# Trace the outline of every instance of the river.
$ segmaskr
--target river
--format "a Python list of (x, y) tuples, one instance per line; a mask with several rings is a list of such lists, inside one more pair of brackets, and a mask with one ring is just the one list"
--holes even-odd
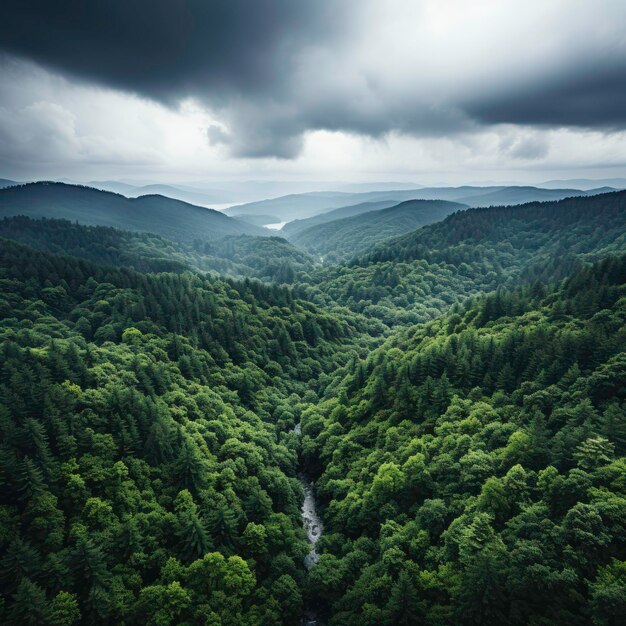
[[(319, 555), (316, 550), (316, 545), (323, 532), (323, 523), (317, 512), (314, 490), (314, 483), (303, 471), (297, 475), (301, 483), (304, 494), (304, 500), (301, 509), (301, 514), (304, 526), (310, 546), (310, 550), (303, 561), (305, 566), (309, 571), (319, 560)], [(304, 613), (301, 622), (301, 626), (324, 626), (317, 616), (316, 609), (309, 604), (304, 606)], [(301, 427), (298, 423), (294, 428), (294, 433), (299, 436), (301, 435)]]
[(302, 516), (304, 525), (311, 548), (304, 560), (305, 567), (310, 570), (319, 560), (319, 555), (316, 551), (316, 545), (323, 531), (323, 524), (316, 510), (316, 505), (312, 482), (304, 474), (300, 474), (299, 478), (301, 482), (304, 493), (304, 499), (302, 507)]

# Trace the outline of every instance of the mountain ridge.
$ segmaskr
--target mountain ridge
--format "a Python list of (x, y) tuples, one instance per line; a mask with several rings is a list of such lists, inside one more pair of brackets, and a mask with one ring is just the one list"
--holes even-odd
[(0, 189), (0, 216), (26, 215), (30, 217), (57, 217), (91, 225), (111, 226), (133, 231), (150, 232), (183, 241), (191, 241), (195, 239), (215, 239), (228, 235), (246, 234), (269, 237), (269, 231), (231, 218), (218, 211), (156, 194), (130, 198), (118, 193), (96, 189), (91, 187), (44, 181)]

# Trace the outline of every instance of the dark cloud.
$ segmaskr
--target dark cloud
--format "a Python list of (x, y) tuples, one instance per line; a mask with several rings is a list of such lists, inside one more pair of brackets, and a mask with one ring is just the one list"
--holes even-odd
[(10, 53), (27, 57), (46, 65), (83, 77), (164, 100), (175, 100), (183, 96), (210, 92), (216, 99), (222, 94), (264, 92), (290, 73), (295, 51), (310, 42), (325, 36), (334, 22), (328, 1), (304, 2), (288, 0), (66, 0), (4, 0), (0, 23), (0, 48)]
[[(377, 42), (379, 23), (358, 21), (372, 0), (4, 0), (0, 22), (0, 51), (29, 59), (61, 73), (129, 91), (172, 105), (189, 95), (205, 102), (228, 127), (212, 126), (206, 132), (208, 142), (228, 144), (234, 156), (292, 158), (301, 150), (303, 132), (315, 129), (338, 130), (379, 137), (393, 131), (424, 137), (450, 135), (494, 124), (509, 124), (611, 128), (626, 128), (626, 56), (622, 42), (603, 49), (603, 29), (589, 30), (590, 53), (583, 63), (575, 41), (571, 56), (567, 45), (545, 54), (558, 60), (548, 71), (540, 61), (522, 54), (535, 44), (530, 40), (511, 40), (509, 49), (494, 49), (486, 64), (493, 63), (493, 74), (478, 61), (466, 69), (478, 77), (455, 88), (466, 77), (451, 64), (453, 76), (437, 76), (437, 69), (430, 71), (429, 58), (435, 68), (439, 57), (453, 56), (464, 66), (463, 42), (442, 44), (435, 38), (420, 55), (400, 59), (390, 49), (388, 66), (383, 49), (374, 64), (363, 49), (349, 47), (350, 29), (357, 23), (367, 31), (361, 41)], [(547, 149), (540, 142), (528, 140), (509, 149), (513, 158), (539, 158)], [(601, 3), (618, 16), (623, 14), (618, 1)], [(574, 12), (558, 14), (573, 22), (582, 20)], [(507, 32), (513, 20), (500, 19), (502, 32)], [(411, 37), (412, 24), (400, 24), (408, 29), (397, 37)], [(418, 87), (412, 91), (403, 88), (412, 83)], [(543, 35), (554, 31), (544, 24)], [(432, 93), (443, 84), (442, 93)]]
[(571, 126), (613, 129), (626, 127), (626, 58), (596, 58), (572, 68), (564, 68), (562, 75), (552, 73), (538, 79), (532, 83), (512, 84), (499, 93), (487, 93), (474, 98), (467, 103), (465, 109), (473, 117), (485, 124), (506, 123), (541, 126)]

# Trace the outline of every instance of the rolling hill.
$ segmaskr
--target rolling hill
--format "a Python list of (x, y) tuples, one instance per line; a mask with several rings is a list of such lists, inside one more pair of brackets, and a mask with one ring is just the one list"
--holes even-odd
[(481, 207), (524, 204), (529, 202), (558, 200), (568, 197), (591, 195), (597, 195), (592, 192), (586, 192), (574, 189), (543, 189), (527, 186), (512, 186), (493, 190), (480, 194), (469, 193), (467, 197), (457, 199), (473, 207)]
[(398, 203), (393, 200), (385, 200), (376, 202), (366, 202), (334, 209), (306, 219), (299, 219), (289, 222), (282, 227), (281, 233), (288, 237), (292, 236), (314, 226), (332, 221), (350, 217), (394, 206)]
[(271, 235), (269, 231), (231, 218), (220, 212), (190, 204), (159, 195), (142, 196), (138, 198), (128, 198), (124, 196), (87, 187), (57, 183), (37, 182), (0, 190), (0, 217), (19, 216), (61, 218), (89, 225), (111, 226), (127, 230), (154, 233), (179, 241), (192, 241), (196, 239), (213, 240), (229, 235)]
[(334, 262), (351, 258), (367, 251), (376, 244), (388, 238), (403, 234), (425, 225), (441, 220), (453, 212), (466, 208), (465, 205), (446, 201), (428, 200), (410, 200), (394, 206), (316, 225), (296, 233), (290, 239), (293, 243), (314, 255), (322, 257), (325, 262)]
[(300, 218), (308, 218), (328, 210), (351, 204), (351, 199), (356, 195), (363, 195), (340, 192), (311, 192), (313, 193), (294, 194), (228, 207), (224, 212), (228, 215), (236, 217), (244, 215), (273, 215), (279, 217), (281, 221), (289, 221)]
[(278, 224), (282, 221), (276, 216), (259, 214), (259, 215), (246, 215), (238, 215), (235, 219), (252, 224), (258, 226), (264, 226), (270, 224)]

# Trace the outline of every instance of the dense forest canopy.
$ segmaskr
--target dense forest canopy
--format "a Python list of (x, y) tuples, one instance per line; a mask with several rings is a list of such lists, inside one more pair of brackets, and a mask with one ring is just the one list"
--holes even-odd
[(166, 620), (224, 623), (295, 623), (301, 610), (306, 545), (299, 515), (300, 485), (296, 478), (297, 446), (292, 430), (305, 397), (314, 397), (320, 373), (342, 366), (365, 327), (352, 316), (327, 315), (308, 303), (296, 301), (288, 289), (253, 282), (236, 283), (190, 274), (140, 274), (37, 251), (0, 239), (2, 381), (0, 385), (2, 557), (0, 567), (9, 623), (73, 623), (72, 615), (81, 615), (84, 623), (171, 623)]
[(84, 226), (64, 220), (17, 216), (0, 219), (0, 236), (20, 242), (43, 251), (70, 255), (99, 263), (127, 267), (146, 272), (197, 270), (232, 277), (249, 277), (280, 284), (291, 284), (312, 270), (314, 264), (312, 258), (305, 252), (296, 248), (280, 237), (261, 237), (245, 235), (227, 236), (215, 241), (196, 239), (190, 242), (173, 242), (150, 232), (134, 233), (104, 226)]
[[(0, 616), (6, 624), (298, 625), (309, 611), (328, 626), (419, 624), (619, 625), (626, 611), (626, 192), (546, 203), (457, 211), (441, 221), (383, 241), (354, 257), (361, 219), (376, 220), (388, 210), (363, 212), (346, 231), (321, 220), (319, 245), (332, 248), (327, 264), (283, 238), (230, 234), (169, 239), (160, 234), (16, 215), (0, 220)], [(302, 523), (303, 488), (311, 479), (325, 530), (316, 546), (320, 559), (308, 571), (304, 561), (311, 548)]]
[(626, 439), (626, 256), (583, 269), (555, 289), (521, 288), (489, 296), (430, 323), (399, 333), (365, 359), (354, 360), (317, 406), (306, 410), (303, 420), (303, 455), (309, 470), (319, 477), (316, 483), (326, 525), (321, 560), (311, 574), (321, 598), (332, 606), (331, 624), (532, 624), (617, 624), (624, 611), (626, 517), (625, 465)]

